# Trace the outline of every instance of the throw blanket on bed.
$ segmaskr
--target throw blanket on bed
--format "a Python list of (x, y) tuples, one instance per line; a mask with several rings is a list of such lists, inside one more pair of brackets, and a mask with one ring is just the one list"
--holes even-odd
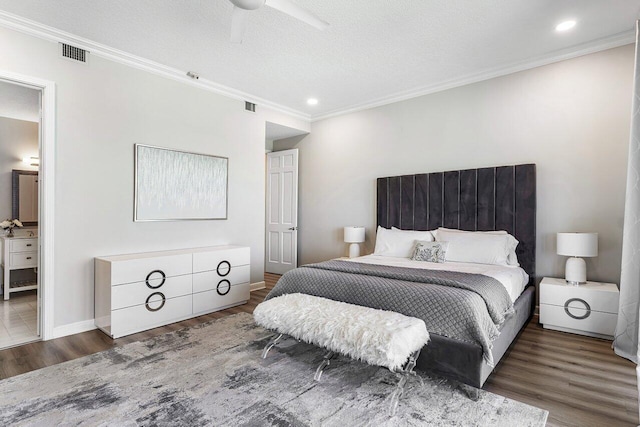
[(429, 332), (467, 342), (480, 344), (485, 361), (492, 367), (491, 343), (499, 336), (499, 327), (513, 310), (513, 304), (504, 286), (494, 278), (477, 274), (375, 265), (346, 261), (333, 260), (304, 266), (285, 273), (265, 299), (270, 299), (284, 294), (303, 293), (367, 307), (392, 311), (424, 320)]

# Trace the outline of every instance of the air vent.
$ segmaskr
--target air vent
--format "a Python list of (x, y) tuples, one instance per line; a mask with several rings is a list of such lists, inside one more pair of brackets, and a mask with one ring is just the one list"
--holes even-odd
[(88, 56), (89, 52), (83, 49), (63, 43), (60, 43), (61, 51), (61, 56), (70, 60), (71, 60), (83, 63), (88, 63)]
[(255, 112), (256, 110), (256, 104), (246, 101), (245, 102), (245, 110), (252, 112)]

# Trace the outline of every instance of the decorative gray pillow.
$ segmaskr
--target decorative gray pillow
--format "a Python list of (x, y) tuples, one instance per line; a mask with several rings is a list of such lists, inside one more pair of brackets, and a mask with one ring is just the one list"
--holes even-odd
[(418, 261), (422, 261), (438, 263), (444, 263), (448, 244), (447, 242), (438, 242), (416, 241), (413, 254), (410, 260)]

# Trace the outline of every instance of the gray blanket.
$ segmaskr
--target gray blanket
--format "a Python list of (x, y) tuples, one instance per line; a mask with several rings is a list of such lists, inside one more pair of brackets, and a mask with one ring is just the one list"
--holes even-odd
[(504, 286), (494, 278), (478, 274), (374, 265), (347, 261), (332, 260), (316, 264), (311, 264), (289, 271), (282, 276), (266, 299), (270, 299), (285, 294), (302, 293), (358, 305), (397, 312), (424, 320), (429, 332), (471, 343), (477, 343), (482, 347), (485, 361), (492, 367), (491, 343), (499, 336), (499, 327), (513, 311), (513, 304)]

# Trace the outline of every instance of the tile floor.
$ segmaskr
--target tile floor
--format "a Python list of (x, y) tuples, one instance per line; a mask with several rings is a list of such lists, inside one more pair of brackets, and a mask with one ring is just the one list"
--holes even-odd
[(36, 290), (12, 294), (10, 300), (6, 301), (0, 298), (0, 348), (10, 347), (39, 339), (37, 332), (37, 305)]

